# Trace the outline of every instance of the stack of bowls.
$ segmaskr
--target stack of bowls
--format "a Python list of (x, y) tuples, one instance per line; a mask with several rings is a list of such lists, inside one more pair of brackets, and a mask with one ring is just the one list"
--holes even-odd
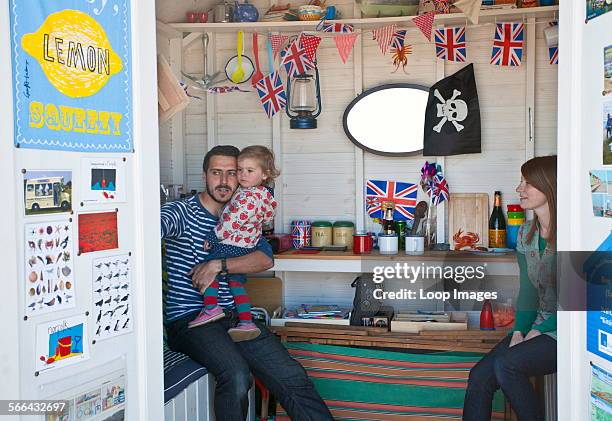
[(507, 207), (508, 211), (507, 236), (507, 246), (510, 248), (516, 248), (517, 241), (519, 228), (525, 221), (525, 213), (521, 206), (517, 204), (508, 204)]

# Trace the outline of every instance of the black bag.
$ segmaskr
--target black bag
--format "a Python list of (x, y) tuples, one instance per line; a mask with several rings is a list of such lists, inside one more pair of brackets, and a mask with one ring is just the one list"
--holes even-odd
[(356, 288), (350, 320), (350, 326), (362, 326), (362, 318), (370, 318), (376, 316), (379, 312), (383, 304), (382, 300), (374, 298), (374, 289), (382, 289), (382, 284), (375, 284), (371, 275), (364, 274), (354, 279), (351, 286)]

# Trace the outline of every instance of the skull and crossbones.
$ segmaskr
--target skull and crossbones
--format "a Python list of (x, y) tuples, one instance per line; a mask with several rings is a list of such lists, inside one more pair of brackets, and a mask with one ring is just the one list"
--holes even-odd
[(437, 105), (437, 117), (442, 117), (439, 123), (433, 127), (433, 130), (439, 133), (446, 122), (449, 121), (453, 123), (458, 133), (465, 127), (458, 122), (465, 120), (468, 114), (468, 107), (466, 102), (456, 98), (461, 95), (461, 91), (454, 89), (451, 99), (445, 100), (437, 89), (434, 90), (434, 95), (441, 103)]

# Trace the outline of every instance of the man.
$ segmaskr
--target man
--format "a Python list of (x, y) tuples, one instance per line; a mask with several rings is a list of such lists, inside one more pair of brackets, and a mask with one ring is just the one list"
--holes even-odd
[(259, 323), (261, 334), (254, 340), (234, 343), (227, 332), (229, 328), (235, 327), (238, 321), (232, 296), (226, 282), (221, 279), (218, 292), (219, 305), (224, 308), (226, 318), (190, 329), (187, 323), (195, 318), (204, 305), (201, 292), (218, 273), (251, 273), (270, 269), (273, 265), (272, 252), (268, 243), (262, 239), (254, 252), (244, 256), (201, 263), (207, 254), (207, 237), (214, 234), (214, 228), (224, 205), (229, 201), (238, 186), (237, 169), (238, 149), (232, 146), (216, 146), (206, 154), (203, 164), (205, 191), (187, 200), (171, 202), (163, 206), (161, 212), (162, 238), (166, 240), (166, 261), (169, 278), (169, 288), (166, 301), (165, 318), (169, 346), (174, 350), (185, 353), (208, 369), (216, 378), (215, 413), (218, 421), (241, 421), (246, 418), (248, 406), (247, 392), (252, 382), (250, 372), (259, 378), (276, 397), (293, 420), (308, 420), (317, 421), (332, 420), (332, 416), (300, 365), (290, 357), (287, 351), (276, 337)]

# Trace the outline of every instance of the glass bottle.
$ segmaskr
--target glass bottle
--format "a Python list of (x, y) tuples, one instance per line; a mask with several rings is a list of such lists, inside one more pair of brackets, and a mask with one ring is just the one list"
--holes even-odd
[(501, 191), (495, 191), (494, 207), (489, 220), (489, 248), (506, 248), (506, 221), (502, 210), (501, 195)]
[(395, 204), (392, 202), (384, 202), (382, 205), (383, 212), (382, 227), (383, 234), (391, 234), (389, 235), (395, 234), (395, 226), (393, 218)]

